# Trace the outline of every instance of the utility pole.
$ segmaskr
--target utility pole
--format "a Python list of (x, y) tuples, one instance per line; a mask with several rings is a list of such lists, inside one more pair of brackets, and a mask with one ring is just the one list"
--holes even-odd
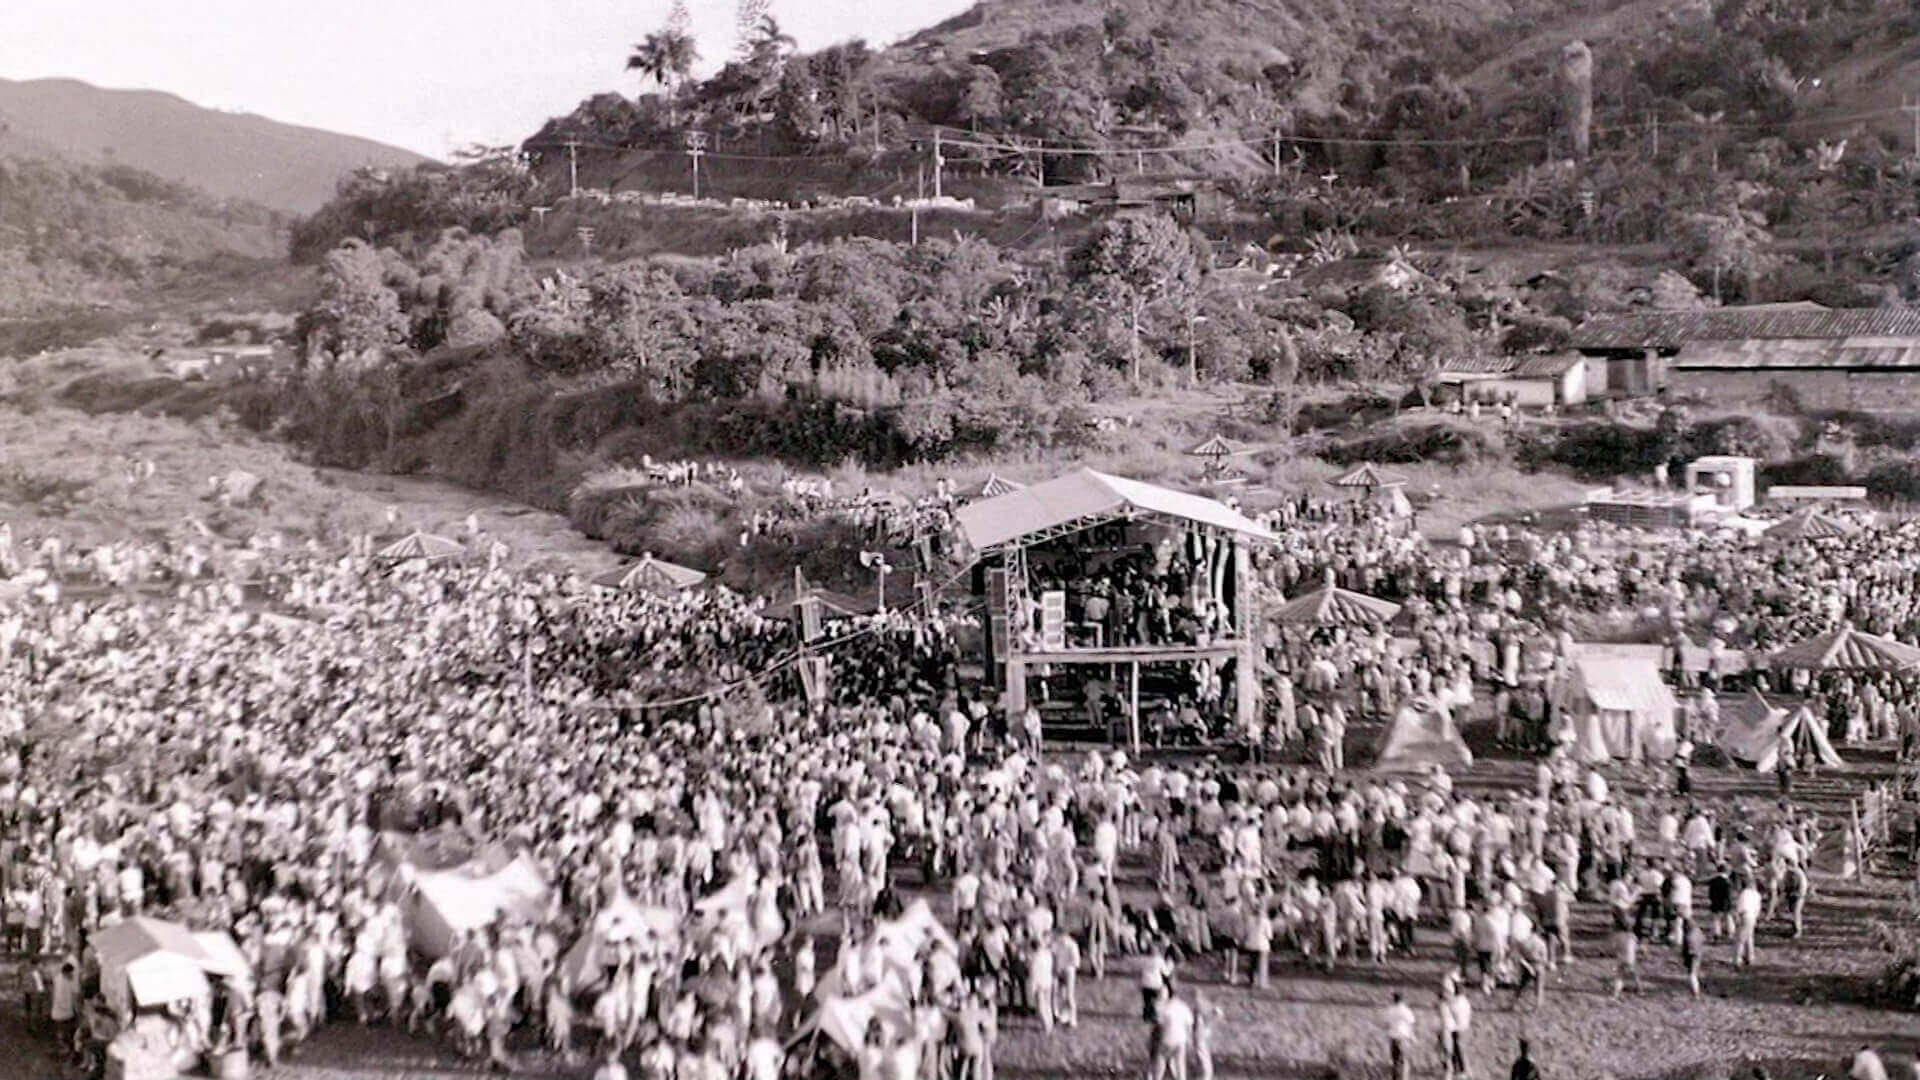
[(933, 131), (932, 154), (933, 176), (933, 197), (938, 201), (942, 196), (942, 172), (943, 160), (941, 140), (941, 130), (936, 126)]
[(697, 202), (699, 198), (700, 158), (706, 152), (707, 140), (707, 133), (700, 130), (689, 130), (686, 136), (687, 151), (692, 163), (693, 197)]
[(1276, 130), (1271, 138), (1271, 164), (1273, 175), (1277, 178), (1281, 172), (1281, 134)]
[(570, 184), (570, 197), (577, 198), (579, 193), (577, 163), (577, 155), (578, 141), (570, 138), (565, 144), (569, 152)]
[(1908, 114), (1912, 123), (1913, 141), (1913, 153), (1916, 158), (1920, 158), (1920, 102), (1913, 101), (1903, 95), (1902, 111)]

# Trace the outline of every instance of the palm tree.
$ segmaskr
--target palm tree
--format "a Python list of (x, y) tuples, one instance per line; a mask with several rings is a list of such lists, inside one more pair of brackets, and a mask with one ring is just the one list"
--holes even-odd
[(763, 13), (755, 24), (752, 38), (747, 47), (749, 65), (760, 72), (775, 73), (787, 57), (797, 46), (797, 40), (786, 33), (772, 15)]
[(677, 123), (674, 103), (679, 85), (683, 84), (699, 57), (693, 38), (683, 31), (671, 28), (648, 34), (644, 40), (635, 46), (626, 63), (626, 70), (637, 71), (659, 83), (666, 93), (670, 110), (669, 125)]

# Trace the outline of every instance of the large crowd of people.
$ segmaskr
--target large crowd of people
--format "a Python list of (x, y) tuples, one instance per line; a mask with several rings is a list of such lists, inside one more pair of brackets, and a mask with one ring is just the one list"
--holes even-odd
[[(1370, 965), (1441, 937), (1455, 959), (1429, 1023), (1398, 1001), (1385, 1020), (1400, 1065), (1419, 1026), (1442, 1037), (1444, 1073), (1465, 1076), (1471, 989), (1537, 998), (1572, 964), (1575, 919), (1604, 915), (1613, 959), (1592, 975), (1615, 994), (1641, 986), (1641, 946), (1669, 950), (1693, 994), (1714, 977), (1706, 961), (1751, 964), (1768, 926), (1801, 932), (1811, 853), (1835, 828), (1790, 805), (1735, 812), (1662, 788), (1641, 795), (1552, 747), (1549, 694), (1518, 676), (1534, 650), (1551, 656), (1580, 618), (1651, 606), (1668, 634), (1713, 624), (1729, 648), (1766, 648), (1846, 622), (1911, 638), (1920, 628), (1920, 525), (1774, 547), (1703, 533), (1651, 547), (1598, 525), (1561, 535), (1500, 526), (1431, 546), (1360, 504), (1306, 501), (1275, 511), (1281, 539), (1257, 571), (1275, 601), (1328, 580), (1407, 604), (1406, 624), (1382, 630), (1289, 630), (1265, 642), (1278, 678), (1258, 744), (1315, 736), (1324, 751), (1302, 766), (1042, 750), (959, 675), (958, 616), (905, 610), (836, 627), (830, 684), (803, 688), (792, 622), (724, 588), (670, 596), (620, 592), (481, 562), (389, 561), (261, 539), (241, 549), (128, 543), (78, 557), (54, 544), (0, 543), (0, 572), (30, 587), (0, 607), (0, 926), (32, 964), (28, 987), (66, 1049), (93, 1054), (157, 1007), (186, 1053), (287, 1056), (329, 1022), (439, 1031), (460, 1053), (505, 1067), (533, 1052), (595, 1062), (599, 1077), (990, 1077), (1001, 1025), (1075, 1026), (1082, 979), (1137, 978), (1151, 1075), (1209, 1074), (1223, 982), (1265, 985), (1284, 965)], [(1459, 788), (1443, 768), (1396, 780), (1350, 773), (1333, 731), (1421, 696), (1464, 707), (1491, 694), (1496, 721), (1541, 753), (1535, 785), (1499, 795)], [(92, 943), (111, 926), (145, 916), (229, 934), (248, 963), (198, 999), (146, 1002), (109, 986), (116, 970)], [(1902, 679), (1826, 674), (1808, 686), (1838, 728), (1865, 739), (1912, 733), (1916, 691)], [(435, 872), (518, 865), (539, 885), (478, 924), (445, 928), (422, 916)], [(1123, 639), (1142, 624), (1112, 615), (1133, 581), (1120, 565), (1078, 601), (1113, 593), (1097, 621)]]

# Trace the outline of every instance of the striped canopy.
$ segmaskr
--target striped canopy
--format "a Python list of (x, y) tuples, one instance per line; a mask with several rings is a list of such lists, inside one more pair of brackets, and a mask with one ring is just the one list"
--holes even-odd
[(1244, 452), (1246, 448), (1237, 442), (1220, 435), (1215, 435), (1186, 450), (1187, 455), (1206, 457), (1223, 458)]
[(984, 480), (963, 491), (961, 497), (970, 500), (995, 497), (1024, 489), (1024, 485), (1000, 476), (996, 473), (990, 473)]
[(649, 553), (633, 563), (596, 576), (593, 580), (595, 584), (607, 588), (637, 591), (678, 592), (696, 587), (706, 580), (708, 575), (701, 571), (656, 558)]
[(1407, 477), (1382, 469), (1371, 463), (1366, 463), (1329, 482), (1334, 486), (1345, 488), (1375, 488), (1407, 484)]
[(1786, 669), (1864, 671), (1910, 671), (1920, 667), (1920, 650), (1885, 637), (1861, 632), (1849, 627), (1814, 637), (1779, 651), (1772, 658), (1773, 666)]
[(1401, 609), (1398, 604), (1328, 584), (1317, 591), (1304, 594), (1283, 604), (1270, 614), (1273, 621), (1285, 625), (1330, 626), (1369, 626), (1383, 624), (1392, 620)]
[(1858, 529), (1851, 522), (1827, 516), (1812, 506), (1797, 512), (1768, 529), (1765, 534), (1769, 538), (1787, 540), (1836, 538), (1853, 535)]
[(419, 559), (434, 562), (455, 558), (463, 555), (465, 550), (457, 541), (416, 530), (380, 551), (378, 557), (391, 561), (406, 561)]

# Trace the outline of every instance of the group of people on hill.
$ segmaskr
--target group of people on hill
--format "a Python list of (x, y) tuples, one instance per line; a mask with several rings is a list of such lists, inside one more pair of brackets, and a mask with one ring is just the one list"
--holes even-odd
[[(1574, 961), (1575, 925), (1605, 918), (1616, 955), (1599, 980), (1617, 993), (1641, 985), (1640, 945), (1668, 946), (1695, 993), (1715, 952), (1751, 964), (1770, 914), (1798, 933), (1821, 823), (1789, 807), (1739, 816), (1678, 796), (1639, 800), (1562, 751), (1543, 756), (1531, 791), (1488, 795), (1437, 769), (1407, 779), (1354, 778), (1337, 751), (1303, 767), (1044, 753), (959, 678), (958, 616), (905, 610), (844, 626), (834, 640), (831, 684), (802, 692), (792, 622), (726, 590), (665, 596), (599, 590), (573, 578), (519, 575), (497, 564), (390, 562), (261, 538), (241, 551), (145, 543), (82, 559), (53, 545), (4, 544), (0, 569), (37, 585), (0, 612), (0, 927), (43, 964), (33, 988), (68, 1045), (99, 1045), (150, 1005), (110, 991), (115, 969), (90, 943), (116, 922), (154, 916), (232, 935), (248, 966), (177, 1009), (184, 1037), (206, 1051), (238, 1047), (277, 1061), (331, 1021), (438, 1030), (463, 1053), (507, 1067), (537, 1046), (562, 1057), (592, 1052), (603, 1076), (959, 1076), (988, 1080), (1005, 1025), (1076, 1026), (1084, 979), (1137, 978), (1154, 1074), (1208, 1073), (1221, 1025), (1219, 982), (1265, 987), (1280, 967), (1375, 965), (1441, 937), (1451, 960), (1434, 1021), (1449, 1075), (1465, 1072), (1473, 986), (1538, 998)], [(1258, 572), (1278, 598), (1335, 577), (1413, 606), (1410, 651), (1369, 630), (1276, 637), (1268, 656), (1286, 676), (1273, 724), (1290, 738), (1436, 696), (1455, 708), (1514, 689), (1512, 655), (1558, 642), (1564, 615), (1621, 603), (1629, 581), (1686, 620), (1738, 574), (1735, 639), (1754, 646), (1848, 617), (1905, 632), (1917, 615), (1911, 525), (1785, 553), (1710, 538), (1630, 552), (1596, 529), (1563, 540), (1491, 529), (1450, 554), (1337, 507), (1306, 504)], [(522, 867), (540, 887), (478, 926), (440, 936), (419, 915), (444, 864)], [(1906, 683), (1833, 676), (1818, 684), (1828, 706), (1881, 734), (1914, 699)], [(1403, 1061), (1418, 1023), (1395, 1011), (1388, 1026)]]

